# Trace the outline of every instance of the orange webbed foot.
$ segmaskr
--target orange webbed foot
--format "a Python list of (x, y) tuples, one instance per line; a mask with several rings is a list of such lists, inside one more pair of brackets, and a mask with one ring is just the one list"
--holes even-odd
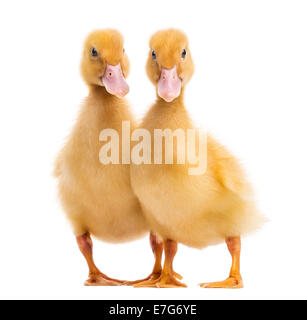
[[(144, 282), (146, 282), (150, 283), (154, 282), (160, 278), (161, 274), (161, 272), (153, 272), (147, 277), (143, 279), (134, 281), (126, 281), (122, 284), (130, 286), (135, 286)], [(175, 272), (173, 272), (173, 274), (177, 279), (181, 280), (184, 278), (181, 275)]]
[(108, 277), (103, 274), (90, 274), (89, 277), (89, 279), (85, 281), (84, 285), (87, 286), (116, 286), (123, 285), (123, 284), (125, 281), (113, 279)]
[(183, 288), (187, 287), (187, 285), (181, 282), (176, 279), (175, 275), (161, 275), (161, 276), (159, 280), (156, 284), (156, 287), (159, 288)]
[(243, 282), (241, 277), (234, 277), (232, 276), (226, 279), (227, 280), (217, 282), (205, 283), (200, 284), (200, 287), (205, 288), (223, 288), (234, 289), (243, 288)]
[(141, 283), (148, 281), (154, 281), (158, 279), (161, 275), (161, 272), (157, 273), (152, 273), (147, 277), (143, 279), (132, 281), (126, 281), (122, 284), (129, 286), (134, 286)]
[(137, 288), (147, 287), (156, 288), (178, 288), (187, 287), (186, 285), (177, 280), (175, 276), (170, 274), (162, 274), (159, 278), (155, 280), (151, 280), (145, 281), (135, 285), (134, 287)]
[(173, 271), (173, 274), (177, 279), (182, 280), (183, 279), (183, 275), (182, 277), (179, 273)]

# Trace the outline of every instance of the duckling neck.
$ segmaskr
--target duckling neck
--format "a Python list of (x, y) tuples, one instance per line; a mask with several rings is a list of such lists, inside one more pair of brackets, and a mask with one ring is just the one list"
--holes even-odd
[(151, 128), (160, 129), (171, 128), (169, 129), (175, 130), (179, 128), (183, 129), (188, 128), (193, 128), (193, 124), (188, 112), (185, 107), (184, 100), (184, 93), (182, 89), (180, 96), (168, 103), (157, 95), (157, 101), (153, 104), (144, 121), (144, 125)]
[(89, 89), (89, 97), (94, 99), (97, 101), (101, 101), (102, 105), (105, 107), (110, 106), (123, 100), (121, 99), (123, 98), (119, 98), (107, 92), (108, 91), (104, 88), (106, 87), (98, 86), (90, 86)]

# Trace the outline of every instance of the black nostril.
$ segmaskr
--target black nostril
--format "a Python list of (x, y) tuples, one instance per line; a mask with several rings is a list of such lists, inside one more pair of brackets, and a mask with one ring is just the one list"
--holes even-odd
[(112, 76), (112, 74), (113, 73), (109, 72), (109, 76)]

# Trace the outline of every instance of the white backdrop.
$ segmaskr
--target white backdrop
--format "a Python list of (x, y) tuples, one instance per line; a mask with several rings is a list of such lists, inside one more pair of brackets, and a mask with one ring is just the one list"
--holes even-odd
[[(167, 299), (307, 298), (306, 285), (307, 256), (306, 251), (307, 207), (306, 203), (307, 157), (306, 145), (307, 73), (307, 1), (180, 1), (117, 1), (28, 1), (1, 1), (0, 8), (0, 136), (1, 141), (0, 210), (0, 298)], [(207, 128), (242, 160), (256, 189), (260, 207), (270, 221), (261, 231), (242, 241), (242, 272), (245, 288), (241, 290), (203, 289), (196, 286), (200, 282), (222, 280), (228, 275), (231, 261), (225, 244), (197, 251), (180, 245), (175, 262), (176, 271), (182, 273), (189, 289), (135, 289), (127, 287), (82, 287), (87, 275), (87, 268), (56, 198), (56, 184), (51, 175), (53, 160), (72, 125), (83, 97), (88, 93), (79, 75), (79, 63), (83, 40), (91, 30), (106, 27), (118, 28), (126, 39), (126, 51), (131, 60), (130, 91), (128, 97), (137, 115), (141, 118), (155, 98), (154, 90), (146, 76), (144, 68), (150, 35), (158, 29), (169, 27), (181, 28), (187, 33), (196, 68), (196, 72), (186, 91), (186, 105), (194, 119)], [(95, 241), (94, 253), (98, 266), (110, 276), (131, 280), (145, 276), (151, 271), (153, 260), (147, 238), (132, 243), (112, 245)]]

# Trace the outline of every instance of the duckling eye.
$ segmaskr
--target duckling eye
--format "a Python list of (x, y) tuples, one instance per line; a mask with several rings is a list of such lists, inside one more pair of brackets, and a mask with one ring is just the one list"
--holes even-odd
[(97, 50), (94, 48), (91, 49), (91, 54), (93, 57), (97, 57), (98, 55), (98, 54)]
[(123, 53), (125, 53), (125, 48), (123, 48)]
[(182, 58), (185, 59), (187, 53), (185, 49), (183, 49), (181, 55)]
[(156, 53), (153, 49), (152, 51), (152, 57), (155, 61), (156, 57)]

